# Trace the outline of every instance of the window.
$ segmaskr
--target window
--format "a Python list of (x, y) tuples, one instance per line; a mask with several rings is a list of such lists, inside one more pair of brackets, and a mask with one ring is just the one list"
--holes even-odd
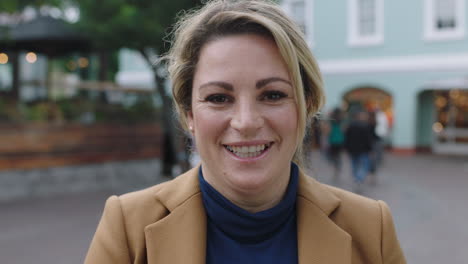
[(464, 37), (465, 33), (465, 0), (425, 0), (425, 28), (424, 37), (428, 40), (446, 40), (459, 39)]
[(282, 0), (282, 5), (285, 10), (298, 25), (306, 36), (306, 40), (310, 46), (314, 45), (313, 44), (312, 38), (313, 32), (312, 34), (313, 16), (313, 0)]
[(306, 24), (305, 17), (306, 19), (305, 9), (305, 5), (304, 0), (296, 0), (291, 3), (291, 14), (295, 21), (297, 23), (304, 33), (306, 32)]
[(383, 43), (383, 0), (348, 0), (348, 41), (350, 45), (357, 46), (362, 45), (366, 46), (369, 45), (377, 45)]

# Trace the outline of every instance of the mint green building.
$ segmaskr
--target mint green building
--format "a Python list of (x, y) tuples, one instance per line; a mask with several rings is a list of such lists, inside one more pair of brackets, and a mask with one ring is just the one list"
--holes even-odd
[(281, 4), (285, 11), (289, 13), (303, 29), (311, 49), (318, 61), (324, 77), (327, 102), (324, 111), (326, 112), (337, 106), (347, 106), (358, 103), (365, 107), (378, 107), (385, 111), (392, 125), (389, 142), (395, 150), (410, 153), (420, 149), (430, 150), (436, 153), (447, 153), (468, 154), (468, 40), (467, 23), (468, 9), (467, 0), (418, 0), (414, 1), (394, 0), (283, 0)]

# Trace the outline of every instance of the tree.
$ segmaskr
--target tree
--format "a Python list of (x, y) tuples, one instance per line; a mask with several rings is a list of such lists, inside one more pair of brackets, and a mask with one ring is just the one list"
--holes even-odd
[(150, 66), (153, 72), (155, 90), (161, 99), (163, 112), (162, 127), (165, 149), (163, 157), (163, 173), (169, 175), (175, 162), (177, 132), (172, 115), (173, 106), (172, 100), (165, 87), (165, 79), (164, 74), (166, 65), (157, 62), (160, 55), (168, 52), (169, 44), (166, 40), (167, 35), (175, 21), (177, 14), (183, 10), (190, 9), (199, 4), (200, 0), (157, 0), (153, 1), (143, 0), (76, 0), (75, 4), (80, 8), (80, 18), (78, 25), (94, 42), (97, 49), (104, 53), (125, 47), (138, 51)]
[(29, 6), (30, 7), (38, 8), (44, 6), (59, 6), (62, 1), (58, 0), (12, 0), (10, 1), (0, 1), (0, 14), (1, 12), (12, 13), (17, 13), (22, 12), (24, 8)]

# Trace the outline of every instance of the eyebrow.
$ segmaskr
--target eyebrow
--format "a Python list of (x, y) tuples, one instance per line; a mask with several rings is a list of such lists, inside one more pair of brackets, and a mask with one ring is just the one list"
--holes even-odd
[[(276, 77), (271, 77), (269, 78), (268, 78), (257, 81), (256, 85), (255, 85), (257, 89), (259, 89), (273, 82), (282, 82), (292, 86), (291, 82), (282, 78)], [(217, 86), (224, 89), (229, 91), (233, 91), (234, 89), (233, 85), (229, 83), (221, 81), (211, 81), (200, 85), (200, 89), (210, 86)]]
[(233, 85), (230, 84), (226, 82), (218, 81), (212, 81), (205, 83), (199, 86), (200, 89), (210, 86), (217, 86), (227, 90), (232, 91), (234, 90)]
[(269, 83), (276, 82), (282, 82), (290, 85), (291, 86), (292, 86), (291, 82), (282, 78), (276, 77), (272, 77), (264, 79), (258, 81), (256, 84), (256, 88), (259, 89), (269, 84)]

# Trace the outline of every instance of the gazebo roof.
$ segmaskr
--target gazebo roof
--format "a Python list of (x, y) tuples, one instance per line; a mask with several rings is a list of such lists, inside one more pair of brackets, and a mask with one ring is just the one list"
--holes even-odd
[(86, 51), (90, 49), (90, 44), (89, 40), (76, 30), (73, 26), (62, 20), (46, 16), (42, 16), (25, 23), (19, 24), (6, 31), (0, 29), (0, 49), (13, 50), (19, 50), (32, 51), (49, 55), (61, 55), (75, 51)]

